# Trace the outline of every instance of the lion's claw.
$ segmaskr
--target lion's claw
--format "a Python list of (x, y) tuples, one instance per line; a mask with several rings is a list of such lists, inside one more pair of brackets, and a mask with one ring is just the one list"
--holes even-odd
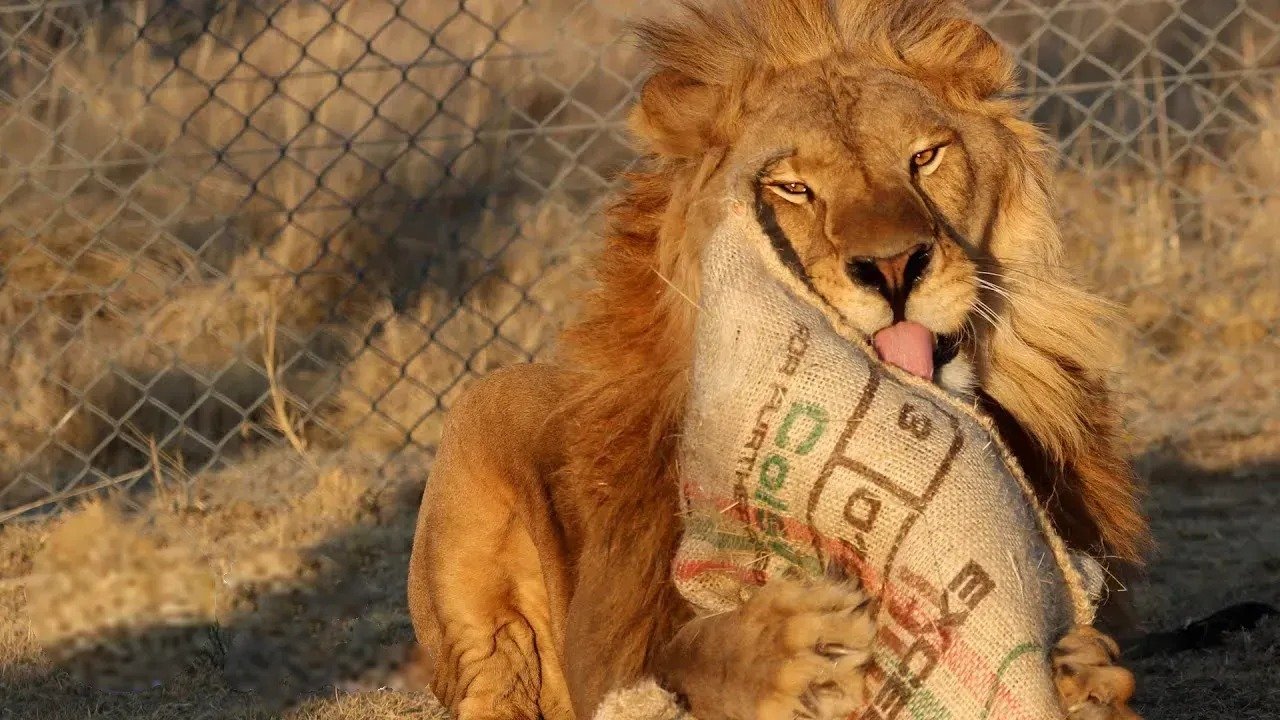
[(705, 619), (687, 629), (674, 654), (678, 658), (671, 674), (672, 684), (688, 699), (695, 716), (717, 720), (843, 720), (864, 701), (866, 668), (871, 659), (870, 646), (874, 631), (866, 596), (852, 583), (826, 580), (784, 580), (771, 581), (734, 612)]

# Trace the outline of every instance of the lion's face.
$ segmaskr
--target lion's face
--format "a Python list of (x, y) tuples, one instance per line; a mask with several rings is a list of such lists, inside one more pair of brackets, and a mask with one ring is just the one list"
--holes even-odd
[(1003, 175), (1000, 133), (991, 120), (948, 104), (919, 81), (890, 71), (852, 66), (835, 75), (829, 69), (792, 72), (750, 92), (733, 154), (767, 158), (758, 166), (756, 189), (757, 219), (791, 269), (868, 338), (902, 321), (923, 326), (933, 334), (932, 365), (934, 380), (959, 391), (971, 387), (974, 350), (986, 335), (982, 326), (996, 316), (998, 304), (979, 290), (997, 287), (982, 276), (994, 275), (983, 239), (996, 209), (995, 194), (987, 191)]
[(1042, 184), (1041, 140), (1000, 95), (1011, 88), (1011, 60), (986, 32), (967, 20), (948, 15), (952, 6), (933, 0), (897, 5), (849, 0), (845, 2), (762, 0), (750, 4), (712, 3), (674, 20), (657, 20), (642, 28), (642, 35), (661, 69), (646, 83), (633, 125), (654, 153), (688, 169), (720, 153), (736, 173), (742, 163), (754, 162), (757, 218), (783, 260), (815, 293), (870, 339), (885, 360), (955, 390), (970, 390), (993, 377), (996, 336), (1013, 325), (1008, 268), (1055, 268), (1060, 247)]
[(849, 0), (757, 0), (750, 3), (719, 2), (640, 27), (643, 40), (659, 68), (645, 84), (631, 124), (672, 185), (671, 205), (662, 215), (655, 269), (670, 283), (674, 317), (687, 333), (690, 316), (678, 307), (697, 292), (698, 238), (682, 224), (688, 208), (717, 192), (715, 179), (751, 163), (760, 221), (783, 260), (829, 304), (869, 337), (886, 361), (955, 389), (975, 389), (1002, 405), (1058, 456), (1086, 442), (1112, 343), (1105, 330), (1106, 308), (1072, 281), (1060, 262), (1061, 246), (1048, 189), (1047, 144), (1005, 96), (1014, 89), (1011, 58), (989, 35), (941, 0), (913, 0), (904, 4)]
[(1064, 266), (1051, 195), (1051, 150), (1045, 137), (1021, 117), (1012, 58), (952, 0), (679, 0), (637, 26), (642, 46), (654, 65), (630, 120), (647, 161), (611, 214), (611, 232), (588, 316), (568, 337), (578, 344), (577, 362), (602, 378), (592, 392), (634, 387), (619, 405), (629, 407), (639, 392), (654, 396), (643, 417), (657, 418), (647, 439), (678, 436), (698, 313), (701, 249), (713, 230), (715, 199), (724, 199), (727, 180), (732, 198), (754, 193), (759, 221), (785, 265), (873, 342), (885, 360), (954, 389), (973, 390), (973, 399), (990, 413), (1021, 462), (1033, 470), (1063, 526), (1077, 526), (1077, 546), (1103, 546), (1108, 554), (1135, 557), (1145, 532), (1126, 465), (1119, 455), (1119, 421), (1105, 383), (1116, 351), (1108, 306), (1074, 282)]

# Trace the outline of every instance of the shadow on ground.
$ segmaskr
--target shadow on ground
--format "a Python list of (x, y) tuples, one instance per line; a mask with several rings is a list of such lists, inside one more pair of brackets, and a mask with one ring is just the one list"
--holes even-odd
[[(87, 645), (52, 648), (53, 665), (35, 663), (6, 673), (0, 718), (236, 718), (282, 717), (311, 718), (434, 717), (440, 710), (426, 694), (382, 691), (371, 704), (360, 705), (336, 689), (358, 677), (375, 689), (413, 636), (405, 604), (405, 581), (417, 496), (408, 488), (388, 506), (308, 551), (306, 579), (278, 587), (255, 588), (222, 625), (198, 622), (129, 628)], [(1139, 617), (1146, 631), (1171, 629), (1235, 603), (1257, 601), (1280, 605), (1280, 534), (1273, 532), (1280, 486), (1280, 462), (1245, 465), (1226, 471), (1208, 471), (1163, 459), (1145, 458), (1141, 464), (1151, 476), (1150, 510), (1161, 549), (1134, 594)], [(1134, 665), (1140, 684), (1139, 707), (1147, 717), (1168, 720), (1262, 720), (1280, 713), (1280, 622), (1272, 619), (1247, 632), (1229, 633), (1218, 647), (1147, 657)]]
[[(45, 657), (0, 675), (0, 718), (149, 718), (384, 717), (362, 713), (332, 714), (317, 711), (316, 702), (333, 703), (348, 693), (337, 689), (354, 683), (373, 691), (400, 661), (413, 636), (405, 602), (405, 583), (417, 498), (413, 488), (406, 488), (389, 506), (306, 551), (298, 578), (273, 585), (238, 587), (235, 607), (220, 624), (204, 621), (136, 627), (100, 634), (89, 641), (45, 648)], [(427, 694), (398, 693), (396, 716), (428, 717), (438, 707)]]
[[(1144, 579), (1135, 586), (1134, 601), (1144, 632), (1172, 630), (1240, 603), (1258, 602), (1280, 607), (1280, 535), (1274, 528), (1280, 506), (1280, 460), (1246, 463), (1222, 470), (1207, 470), (1161, 456), (1141, 458), (1139, 466), (1151, 481), (1148, 507), (1159, 547)], [(1270, 720), (1280, 716), (1280, 619), (1270, 618), (1251, 631), (1228, 633), (1219, 646), (1171, 654), (1158, 654), (1133, 663), (1139, 682), (1139, 708), (1145, 717), (1166, 720)]]

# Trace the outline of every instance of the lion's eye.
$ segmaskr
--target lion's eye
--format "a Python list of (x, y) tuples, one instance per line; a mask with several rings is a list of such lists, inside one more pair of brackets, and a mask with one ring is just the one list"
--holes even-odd
[(769, 189), (787, 201), (797, 205), (802, 205), (810, 202), (813, 196), (811, 189), (805, 183), (799, 182), (777, 182), (768, 185)]
[(946, 147), (944, 144), (915, 153), (912, 157), (911, 162), (913, 171), (927, 175), (937, 168)]

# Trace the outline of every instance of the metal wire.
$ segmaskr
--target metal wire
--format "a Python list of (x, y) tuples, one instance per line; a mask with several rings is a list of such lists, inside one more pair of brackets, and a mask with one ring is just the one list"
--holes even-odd
[[(596, 211), (632, 157), (623, 119), (643, 72), (623, 34), (628, 0), (362, 0), (361, 4), (248, 0), (232, 3), (58, 1), (0, 4), (0, 318), (10, 370), (0, 428), (0, 522), (51, 510), (104, 487), (145, 488), (164, 477), (185, 482), (270, 447), (293, 443), (300, 452), (352, 443), (384, 454), (435, 443), (441, 415), (468, 380), (501, 364), (544, 357), (579, 288), (582, 262), (594, 246)], [(973, 0), (974, 15), (1017, 54), (1033, 119), (1055, 134), (1063, 150), (1063, 182), (1077, 189), (1063, 211), (1074, 260), (1125, 271), (1096, 278), (1118, 301), (1140, 307), (1148, 295), (1235, 278), (1246, 313), (1250, 289), (1274, 279), (1265, 258), (1251, 265), (1228, 250), (1255, 237), (1260, 209), (1275, 206), (1275, 190), (1248, 161), (1249, 138), (1280, 131), (1265, 111), (1280, 72), (1280, 4), (1275, 0)], [(1190, 299), (1139, 323), (1139, 362), (1194, 364), (1169, 333), (1202, 321)], [(1245, 333), (1241, 351), (1275, 359), (1275, 320), (1264, 307), (1250, 324), (1200, 330)], [(1099, 206), (1118, 218), (1144, 218), (1142, 231), (1092, 235)], [(1212, 384), (1202, 387), (1201, 406), (1221, 399)], [(1275, 388), (1259, 387), (1252, 394), (1272, 403)]]

